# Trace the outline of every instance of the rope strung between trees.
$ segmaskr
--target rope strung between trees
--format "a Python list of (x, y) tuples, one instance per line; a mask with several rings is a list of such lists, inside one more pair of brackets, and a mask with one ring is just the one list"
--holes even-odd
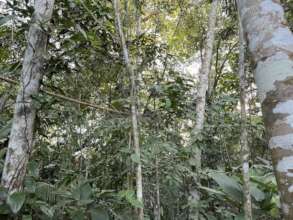
[[(129, 114), (124, 112), (123, 112), (110, 108), (99, 106), (95, 104), (88, 102), (80, 100), (75, 99), (71, 97), (66, 96), (49, 91), (41, 88), (40, 91), (50, 96), (51, 96), (64, 100), (75, 103), (79, 104), (93, 108), (104, 111), (112, 112), (122, 114)], [(11, 84), (18, 85), (19, 83), (15, 80), (7, 78), (0, 76), (0, 80), (4, 81)]]

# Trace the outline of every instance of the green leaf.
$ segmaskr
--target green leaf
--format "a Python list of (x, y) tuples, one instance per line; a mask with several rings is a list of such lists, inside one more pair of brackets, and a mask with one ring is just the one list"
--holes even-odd
[(265, 198), (265, 193), (259, 189), (256, 185), (251, 185), (250, 189), (252, 197), (257, 201), (259, 202), (264, 200)]
[(171, 100), (168, 98), (166, 98), (165, 101), (165, 108), (170, 108), (172, 105)]
[(7, 149), (8, 148), (4, 148), (0, 150), (0, 158), (4, 158), (5, 153), (6, 155)]
[(207, 187), (201, 186), (200, 188), (208, 192), (208, 193), (221, 195), (225, 195), (223, 192), (218, 190)]
[(49, 207), (46, 205), (42, 205), (41, 204), (40, 209), (44, 214), (50, 218), (53, 218), (54, 214), (54, 208), (50, 207)]
[(131, 190), (123, 190), (118, 193), (118, 196), (121, 198), (123, 198), (133, 206), (133, 207), (138, 208), (143, 208), (143, 204), (139, 201), (137, 200), (135, 196), (135, 192)]
[(134, 162), (139, 164), (140, 162), (140, 157), (138, 155), (134, 153), (135, 154), (131, 154), (131, 160)]
[(5, 126), (3, 126), (0, 130), (0, 139), (7, 138), (10, 132), (12, 124), (12, 120), (11, 120), (7, 122)]
[(30, 176), (26, 176), (24, 182), (24, 186), (25, 186), (24, 188), (25, 192), (31, 193), (35, 193), (36, 191), (37, 184), (34, 178)]
[(95, 201), (91, 199), (87, 200), (83, 199), (84, 200), (79, 200), (78, 204), (82, 206), (90, 204), (94, 202)]
[(23, 215), (22, 218), (22, 220), (32, 220), (32, 216), (30, 215)]
[(42, 199), (44, 201), (49, 202), (47, 203), (54, 202), (56, 198), (55, 189), (53, 185), (46, 183), (42, 182), (38, 182), (35, 190), (38, 198)]
[(242, 189), (240, 185), (236, 180), (231, 177), (230, 177), (223, 173), (216, 172), (212, 172), (211, 174), (210, 172), (210, 177), (215, 180), (220, 187), (225, 193), (229, 198), (240, 203), (242, 203), (243, 196)]
[(137, 208), (143, 208), (143, 203), (139, 201), (134, 197), (132, 197), (132, 198), (127, 201), (134, 207)]
[(90, 198), (92, 194), (92, 189), (89, 183), (84, 183), (76, 187), (72, 193), (73, 198), (77, 200), (90, 200)]
[(235, 216), (235, 220), (245, 220), (244, 214), (240, 213), (242, 214), (237, 214), (239, 215)]
[[(0, 214), (8, 214), (10, 213), (10, 209), (6, 203), (2, 202), (0, 202)], [(6, 188), (2, 186), (0, 186), (0, 201), (5, 201), (7, 198), (8, 193)]]
[(8, 205), (3, 203), (3, 204), (0, 205), (0, 215), (5, 215), (10, 213), (10, 209)]
[(103, 210), (105, 209), (96, 208), (94, 209), (92, 209), (90, 210), (91, 220), (108, 220), (110, 219), (108, 214), (107, 211)]
[(15, 214), (21, 209), (25, 201), (25, 193), (23, 192), (15, 192), (13, 193), (7, 197), (7, 203), (9, 206), (12, 212)]
[(35, 161), (30, 161), (28, 164), (28, 171), (29, 175), (30, 175), (36, 178), (39, 176), (39, 166), (37, 162)]
[(85, 218), (85, 213), (81, 210), (78, 210), (74, 211), (72, 214), (71, 212), (72, 220), (84, 220)]

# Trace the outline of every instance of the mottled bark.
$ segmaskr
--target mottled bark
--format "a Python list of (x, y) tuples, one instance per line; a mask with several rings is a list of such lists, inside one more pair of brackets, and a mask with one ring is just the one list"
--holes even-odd
[(239, 67), (238, 71), (240, 83), (240, 95), (241, 117), (241, 128), (240, 143), (241, 147), (242, 165), (243, 184), (244, 206), (245, 220), (252, 220), (252, 209), (250, 187), (249, 164), (249, 158), (250, 152), (248, 144), (248, 139), (247, 130), (246, 123), (247, 125), (246, 108), (246, 85), (247, 85), (245, 73), (245, 42), (242, 25), (239, 20)]
[(212, 4), (211, 5), (211, 9), (209, 15), (208, 29), (207, 36), (206, 44), (204, 53), (204, 57), (201, 69), (199, 75), (199, 86), (197, 91), (196, 110), (195, 134), (197, 134), (202, 130), (204, 122), (205, 109), (206, 103), (206, 95), (208, 88), (209, 76), (211, 65), (213, 49), (213, 46), (215, 34), (215, 29), (217, 13), (217, 9), (219, 1), (217, 0), (213, 0)]
[(32, 149), (34, 124), (36, 114), (36, 110), (33, 104), (33, 96), (38, 94), (41, 80), (43, 75), (42, 72), (45, 53), (46, 52), (48, 24), (52, 15), (54, 0), (36, 0), (34, 7), (35, 11), (32, 20), (28, 35), (28, 42), (24, 57), (20, 82), (20, 88), (17, 97), (15, 106), (13, 122), (9, 142), (7, 153), (2, 176), (2, 185), (12, 191), (17, 191), (22, 189), (23, 180), (26, 172), (27, 163)]
[[(217, 14), (217, 10), (219, 2), (218, 0), (213, 0), (210, 11), (209, 16), (207, 37), (204, 54), (204, 57), (201, 69), (199, 74), (199, 78), (196, 103), (196, 116), (195, 127), (192, 135), (195, 137), (199, 135), (203, 128), (205, 115), (206, 99), (206, 94), (208, 89), (209, 75), (211, 66), (213, 50), (213, 46), (215, 35), (215, 30)], [(189, 198), (191, 205), (191, 207), (189, 215), (189, 219), (194, 220), (199, 219), (199, 210), (198, 206), (200, 198), (200, 194), (193, 185), (190, 190), (190, 196)], [(199, 182), (198, 173), (201, 168), (201, 149), (197, 148), (195, 154), (196, 166), (195, 168), (197, 173), (197, 177), (192, 181)], [(194, 203), (196, 207), (193, 207), (192, 203)]]
[(289, 29), (286, 21), (284, 17), (284, 11), (278, 0), (243, 0), (239, 2), (240, 14), (243, 28), (249, 43), (249, 48), (256, 65), (255, 74), (255, 78), (262, 107), (268, 139), (269, 146), (272, 153), (272, 158), (280, 195), (283, 214), (284, 219), (289, 220), (293, 219), (293, 34)]
[[(119, 0), (113, 0), (114, 12), (115, 10), (116, 25), (118, 30), (121, 43), (122, 50), (125, 64), (130, 75), (131, 85), (131, 115), (132, 123), (133, 141), (135, 153), (139, 160), (140, 161), (141, 154), (140, 151), (139, 134), (138, 127), (137, 106), (136, 83), (136, 79), (132, 64), (131, 64), (128, 51), (125, 40), (125, 37), (123, 32), (120, 18), (119, 7)], [(137, 200), (143, 204), (143, 196), (142, 173), (142, 167), (140, 162), (138, 162), (136, 168), (136, 188)], [(144, 218), (144, 212), (143, 208), (138, 208), (138, 218), (139, 220), (143, 220)]]

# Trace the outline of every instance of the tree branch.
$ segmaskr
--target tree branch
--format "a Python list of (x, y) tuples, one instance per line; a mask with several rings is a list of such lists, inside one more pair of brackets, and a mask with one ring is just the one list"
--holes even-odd
[[(96, 104), (85, 101), (75, 99), (71, 97), (66, 96), (49, 91), (45, 89), (40, 89), (40, 91), (50, 96), (54, 97), (71, 102), (86, 106), (94, 108), (100, 110), (104, 111), (113, 112), (121, 114), (129, 114), (124, 112), (123, 112), (113, 109), (96, 105)], [(0, 80), (4, 81), (11, 84), (18, 85), (19, 83), (15, 80), (7, 78), (0, 76)]]

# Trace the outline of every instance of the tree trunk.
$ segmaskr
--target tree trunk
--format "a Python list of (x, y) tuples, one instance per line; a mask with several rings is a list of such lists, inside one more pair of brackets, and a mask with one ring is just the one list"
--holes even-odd
[(245, 41), (241, 22), (239, 20), (239, 65), (238, 69), (240, 84), (240, 95), (241, 117), (241, 131), (240, 140), (242, 160), (243, 187), (244, 202), (244, 206), (245, 220), (252, 220), (252, 211), (251, 200), (250, 187), (249, 164), (249, 158), (250, 152), (248, 144), (248, 138), (246, 124), (247, 124), (246, 109), (246, 88), (245, 65)]
[[(136, 83), (136, 79), (134, 71), (130, 61), (128, 50), (126, 45), (125, 38), (122, 28), (120, 17), (118, 1), (120, 0), (113, 0), (114, 9), (115, 11), (116, 25), (119, 33), (124, 60), (125, 63), (128, 71), (130, 75), (131, 85), (131, 115), (132, 123), (133, 141), (135, 153), (139, 160), (140, 161), (140, 154), (141, 156), (140, 149), (139, 136), (138, 125), (137, 110)], [(137, 162), (136, 173), (136, 179), (137, 199), (142, 205), (143, 203), (143, 196), (142, 173), (142, 167), (140, 162), (138, 164)], [(144, 212), (143, 208), (138, 208), (138, 218), (139, 220), (143, 220), (144, 218)]]
[(158, 154), (155, 159), (155, 170), (156, 186), (156, 199), (155, 216), (155, 220), (161, 220), (161, 210), (160, 193), (160, 176), (159, 165), (159, 161)]
[[(213, 50), (213, 46), (215, 35), (215, 30), (217, 14), (217, 10), (219, 1), (217, 0), (213, 0), (210, 11), (209, 16), (207, 37), (205, 50), (204, 55), (203, 63), (199, 75), (199, 80), (198, 84), (199, 86), (197, 91), (196, 110), (196, 116), (195, 127), (192, 135), (196, 138), (201, 132), (203, 128), (204, 122), (205, 111), (206, 101), (206, 95), (208, 88), (209, 76), (211, 65)], [(198, 208), (200, 197), (198, 190), (192, 185), (190, 192), (190, 196), (189, 201), (190, 199), (191, 207), (189, 217), (189, 219), (194, 220), (199, 219), (199, 206)], [(192, 181), (199, 182), (199, 171), (201, 168), (201, 149), (197, 148), (195, 154), (196, 165), (195, 168), (197, 173), (196, 178)]]
[(278, 0), (241, 0), (239, 4), (241, 20), (243, 25), (244, 32), (248, 39), (250, 52), (256, 65), (255, 76), (256, 83), (258, 87), (259, 97), (262, 104), (262, 108), (267, 132), (269, 146), (271, 150), (273, 163), (279, 191), (281, 199), (281, 203), (284, 219), (289, 220), (293, 219), (293, 34), (289, 29), (286, 21), (284, 17), (284, 11)]
[(47, 42), (47, 29), (50, 18), (51, 20), (54, 4), (54, 0), (36, 0), (34, 7), (35, 11), (29, 31), (28, 36), (28, 42), (24, 57), (20, 86), (17, 97), (15, 106), (13, 122), (9, 142), (7, 153), (2, 176), (2, 185), (10, 191), (18, 191), (22, 189), (23, 180), (26, 172), (27, 163), (32, 149), (34, 124), (36, 114), (36, 110), (33, 104), (33, 96), (38, 95), (41, 80), (43, 75), (42, 72)]
[(195, 130), (194, 134), (197, 135), (200, 133), (203, 128), (206, 102), (206, 95), (208, 88), (209, 76), (212, 58), (213, 48), (213, 44), (215, 36), (215, 29), (217, 14), (217, 10), (219, 1), (217, 0), (213, 0), (212, 4), (211, 5), (211, 9), (209, 15), (208, 30), (207, 34), (206, 47), (205, 47), (203, 63), (199, 75), (199, 86), (197, 91), (196, 110), (196, 114)]

